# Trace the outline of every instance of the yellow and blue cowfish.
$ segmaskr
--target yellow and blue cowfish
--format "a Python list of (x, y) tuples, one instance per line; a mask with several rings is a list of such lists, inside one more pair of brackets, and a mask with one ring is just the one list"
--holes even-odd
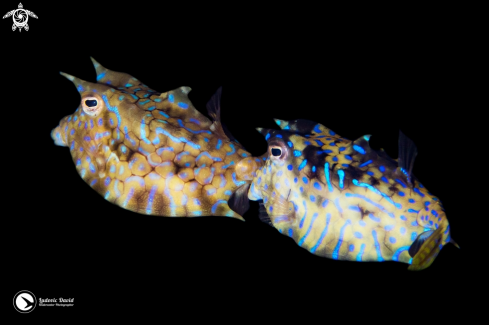
[(268, 141), (268, 158), (264, 166), (257, 170), (249, 192), (249, 199), (261, 201), (260, 218), (271, 224), (283, 234), (292, 238), (300, 246), (314, 254), (338, 260), (361, 261), (397, 261), (410, 264), (408, 270), (420, 270), (429, 266), (445, 244), (453, 241), (450, 237), (450, 227), (440, 200), (429, 192), (411, 173), (417, 150), (413, 142), (400, 131), (399, 138), (399, 158), (395, 161), (384, 152), (371, 149), (369, 145), (370, 134), (353, 141), (343, 138), (330, 129), (318, 123), (306, 120), (285, 121), (275, 120), (282, 130), (258, 129)]

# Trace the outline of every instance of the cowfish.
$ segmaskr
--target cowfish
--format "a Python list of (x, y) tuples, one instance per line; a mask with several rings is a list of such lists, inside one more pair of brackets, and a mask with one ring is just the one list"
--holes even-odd
[(421, 270), (429, 267), (444, 245), (450, 242), (458, 246), (450, 237), (450, 227), (440, 199), (431, 194), (412, 173), (412, 169), (417, 150), (413, 142), (400, 131), (399, 138), (399, 157), (395, 161), (382, 150), (378, 151), (369, 147), (370, 134), (353, 141), (343, 138), (330, 129), (316, 122), (305, 120), (286, 121), (275, 119), (281, 130), (258, 129), (265, 137), (268, 143), (267, 161), (257, 170), (249, 191), (249, 199), (260, 201), (260, 219), (276, 228), (281, 233), (291, 238), (301, 247), (316, 255), (338, 260), (359, 261), (396, 261), (410, 264), (407, 270)]
[(68, 147), (77, 171), (84, 181), (108, 201), (130, 211), (148, 215), (182, 217), (211, 216), (225, 216), (244, 220), (242, 216), (249, 206), (247, 194), (255, 170), (265, 162), (261, 159), (254, 158), (240, 145), (220, 122), (220, 88), (207, 104), (208, 113), (215, 121), (210, 120), (195, 109), (188, 98), (189, 86), (162, 93), (156, 92), (129, 74), (112, 71), (105, 68), (92, 58), (97, 75), (95, 83), (85, 81), (62, 72), (62, 75), (73, 82), (81, 96), (81, 103), (74, 113), (63, 118), (57, 127), (52, 130), (51, 136), (56, 145)]

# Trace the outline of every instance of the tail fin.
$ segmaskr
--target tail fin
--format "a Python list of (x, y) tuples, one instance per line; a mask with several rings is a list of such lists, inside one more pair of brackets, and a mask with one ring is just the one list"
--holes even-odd
[(443, 240), (443, 233), (446, 227), (441, 226), (432, 233), (423, 243), (413, 258), (412, 263), (408, 268), (408, 270), (415, 271), (423, 270), (431, 265), (443, 246), (442, 244)]

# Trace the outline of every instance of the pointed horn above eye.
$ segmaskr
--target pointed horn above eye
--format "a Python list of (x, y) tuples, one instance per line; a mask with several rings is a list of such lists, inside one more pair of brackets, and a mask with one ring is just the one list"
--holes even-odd
[(83, 80), (66, 73), (62, 72), (60, 72), (60, 74), (75, 84), (76, 87), (79, 92), (82, 92), (86, 86), (87, 82)]
[(108, 69), (104, 67), (92, 57), (90, 57), (97, 74), (96, 80), (98, 84), (103, 84), (108, 85), (112, 87), (125, 87), (127, 88), (136, 87), (144, 89), (149, 89), (148, 87), (132, 76), (126, 73), (119, 72)]
[(286, 121), (278, 119), (274, 119), (276, 118), (273, 119), (278, 126), (282, 127), (282, 123), (283, 125)]
[(60, 72), (60, 74), (69, 80), (73, 82), (75, 78), (75, 77), (66, 73), (62, 72)]
[(271, 129), (261, 128), (256, 128), (257, 131), (264, 136), (265, 136), (271, 132), (269, 131), (273, 131)]
[(106, 76), (107, 72), (109, 72), (111, 71), (104, 67), (99, 63), (92, 57), (90, 57), (91, 60), (96, 71), (97, 76), (96, 78), (97, 82), (102, 79)]

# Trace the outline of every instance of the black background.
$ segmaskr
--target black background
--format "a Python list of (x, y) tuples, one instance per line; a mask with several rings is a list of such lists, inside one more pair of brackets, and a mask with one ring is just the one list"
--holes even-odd
[[(74, 308), (37, 307), (29, 316), (90, 314), (100, 311), (121, 315), (129, 310), (171, 312), (177, 305), (216, 318), (228, 309), (251, 315), (261, 310), (276, 314), (303, 303), (311, 313), (322, 313), (343, 307), (364, 306), (373, 310), (397, 309), (413, 312), (422, 303), (435, 303), (445, 310), (457, 310), (456, 300), (465, 297), (469, 287), (467, 273), (478, 268), (478, 262), (470, 259), (469, 223), (475, 220), (467, 214), (463, 199), (465, 170), (470, 167), (463, 150), (471, 130), (466, 123), (470, 107), (467, 91), (465, 40), (456, 19), (443, 21), (419, 14), (403, 20), (394, 14), (380, 17), (317, 8), (275, 8), (269, 11), (241, 3), (233, 7), (196, 8), (189, 3), (151, 5), (139, 3), (103, 7), (76, 2), (59, 7), (24, 1), (23, 5), (40, 17), (29, 19), (30, 31), (11, 32), (11, 18), (1, 21), (3, 76), (3, 201), (9, 226), (3, 229), (8, 240), (9, 295), (26, 288), (40, 298), (75, 298)], [(376, 263), (341, 262), (314, 256), (258, 219), (258, 207), (254, 201), (245, 216), (246, 222), (220, 217), (194, 218), (169, 218), (138, 215), (108, 203), (78, 176), (67, 148), (55, 146), (49, 134), (63, 116), (74, 113), (80, 98), (73, 84), (58, 74), (60, 70), (88, 81), (96, 81), (90, 55), (111, 70), (127, 72), (161, 93), (182, 86), (191, 86), (190, 98), (196, 108), (205, 114), (205, 104), (219, 86), (223, 86), (222, 119), (236, 138), (255, 156), (266, 151), (266, 142), (255, 127), (276, 128), (272, 118), (316, 120), (350, 140), (370, 133), (373, 149), (383, 148), (396, 159), (399, 128), (419, 147), (413, 174), (444, 203), (453, 236), (462, 249), (447, 244), (430, 267), (422, 272), (408, 272), (406, 264), (392, 262)], [(3, 13), (16, 8), (18, 3), (2, 4)]]

